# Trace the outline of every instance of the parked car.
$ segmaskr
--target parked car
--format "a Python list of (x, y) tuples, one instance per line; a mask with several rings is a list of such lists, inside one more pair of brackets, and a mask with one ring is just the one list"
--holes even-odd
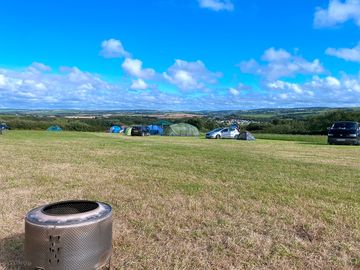
[(150, 135), (150, 131), (148, 127), (146, 126), (133, 126), (131, 132), (131, 136), (148, 136)]
[(331, 144), (347, 144), (360, 145), (360, 128), (359, 123), (355, 122), (347, 121), (343, 121), (341, 122), (335, 122), (328, 131), (328, 143)]
[(221, 138), (233, 139), (238, 138), (236, 137), (240, 134), (238, 130), (239, 129), (237, 129), (233, 127), (227, 127), (225, 128), (218, 128), (206, 133), (206, 138), (211, 139), (223, 139)]

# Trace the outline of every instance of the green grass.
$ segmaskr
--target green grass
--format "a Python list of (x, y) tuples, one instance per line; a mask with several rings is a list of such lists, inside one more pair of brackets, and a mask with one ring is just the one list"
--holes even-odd
[(154, 137), (127, 137), (110, 134), (65, 132), (59, 133), (20, 131), (11, 131), (0, 137), (0, 253), (0, 266), (6, 269), (22, 262), (23, 218), (27, 211), (36, 206), (59, 200), (82, 198), (109, 202), (114, 207), (114, 253), (112, 262), (115, 269), (340, 269), (358, 269), (360, 257), (360, 170), (359, 161), (360, 147), (326, 145), (326, 137), (298, 136), (257, 135), (258, 140), (254, 142), (230, 140), (207, 140), (200, 138)]
[(300, 142), (310, 143), (327, 144), (327, 137), (325, 136), (302, 135), (296, 135), (278, 134), (255, 134), (256, 138), (260, 139), (271, 140), (291, 141)]

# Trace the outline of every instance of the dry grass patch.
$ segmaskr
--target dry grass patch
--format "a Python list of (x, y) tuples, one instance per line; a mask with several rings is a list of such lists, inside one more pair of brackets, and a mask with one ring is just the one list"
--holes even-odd
[(360, 265), (360, 167), (357, 163), (360, 152), (360, 147), (338, 147), (300, 142), (259, 140), (251, 143), (229, 140), (214, 141), (195, 138), (143, 137), (138, 138), (117, 136), (112, 134), (27, 132), (8, 132), (0, 138), (0, 268), (8, 269), (15, 265), (21, 268), (23, 232), (23, 218), (27, 211), (36, 206), (53, 201), (76, 198), (92, 199), (109, 202), (114, 208), (114, 254), (112, 263), (115, 269), (357, 269)]

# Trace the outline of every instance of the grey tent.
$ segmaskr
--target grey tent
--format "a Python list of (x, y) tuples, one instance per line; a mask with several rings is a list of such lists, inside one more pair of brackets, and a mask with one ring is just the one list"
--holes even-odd
[(257, 139), (251, 134), (252, 133), (245, 131), (247, 132), (242, 132), (238, 135), (237, 139), (240, 140), (253, 141)]

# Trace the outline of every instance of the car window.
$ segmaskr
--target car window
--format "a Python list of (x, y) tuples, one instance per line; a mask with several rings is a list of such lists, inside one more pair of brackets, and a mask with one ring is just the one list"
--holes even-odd
[(235, 128), (231, 128), (230, 131), (230, 132), (235, 131)]
[(346, 122), (337, 122), (339, 123), (335, 123), (332, 128), (335, 129), (357, 129), (357, 125), (356, 123)]
[(224, 129), (223, 131), (222, 129), (222, 133), (228, 132), (228, 129)]

